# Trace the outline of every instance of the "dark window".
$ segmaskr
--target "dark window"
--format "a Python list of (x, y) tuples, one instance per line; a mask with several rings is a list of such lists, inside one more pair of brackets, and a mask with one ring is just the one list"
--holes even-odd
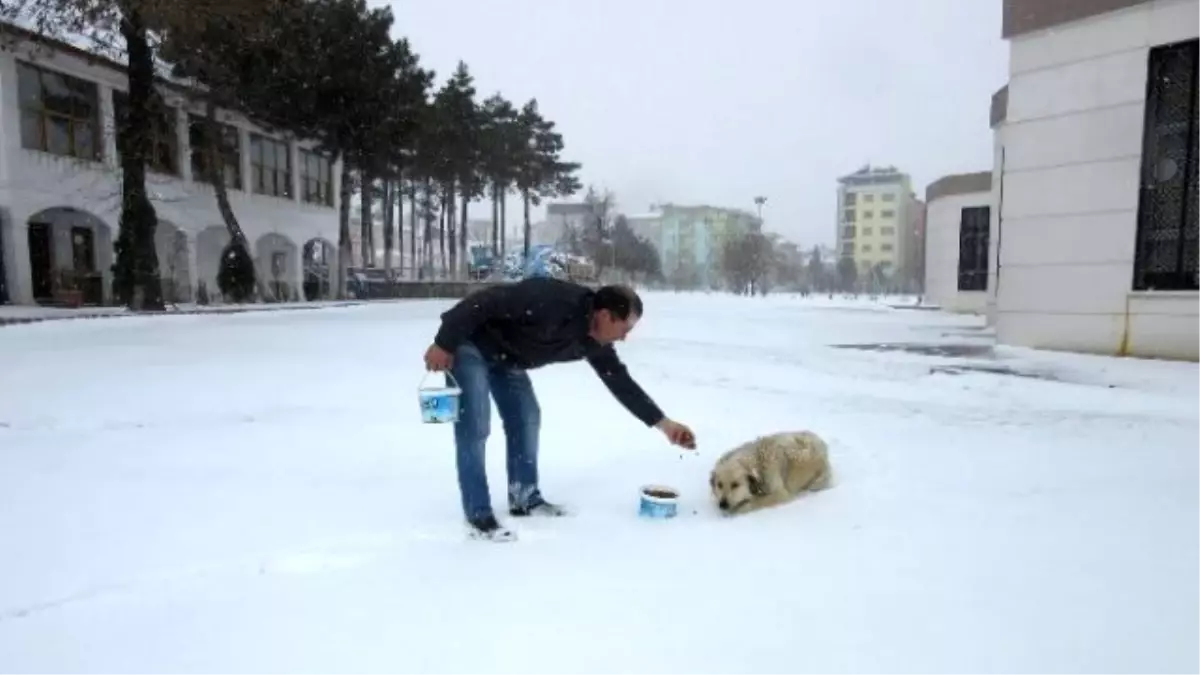
[(846, 209), (843, 213), (843, 222), (850, 223), (856, 222), (856, 211), (853, 209)]
[(865, 193), (863, 196), (863, 201), (868, 203), (873, 202), (874, 202), (874, 194), (870, 193)]
[(857, 200), (857, 194), (852, 192), (848, 192), (850, 193), (845, 193), (843, 206), (847, 207), (851, 207), (855, 205)]
[(853, 239), (856, 234), (856, 230), (855, 226), (851, 225), (849, 226), (844, 226), (842, 229), (842, 238)]
[(874, 228), (870, 226), (864, 226), (862, 229), (862, 236), (868, 236), (873, 235)]
[[(176, 110), (165, 104), (160, 95), (154, 93), (151, 100), (151, 145), (150, 154), (147, 158), (147, 167), (156, 172), (169, 175), (179, 175), (178, 152), (178, 138), (176, 132)], [(129, 104), (127, 92), (113, 90), (113, 99), (115, 128), (118, 154), (122, 153), (119, 130), (125, 125)]]
[(881, 251), (888, 252), (893, 251), (893, 244), (889, 243), (885, 243), (881, 245)]
[(1148, 61), (1148, 79), (1144, 121), (1144, 132), (1133, 286), (1134, 290), (1196, 290), (1198, 286), (1197, 243), (1197, 57), (1199, 40), (1190, 41), (1151, 48)]
[(882, 196), (882, 201), (887, 202), (891, 202), (895, 201), (895, 193), (884, 193)]
[(874, 212), (870, 210), (867, 210), (862, 213), (864, 219), (869, 219), (873, 218), (874, 214)]
[(287, 142), (269, 138), (256, 134), (251, 134), (250, 151), (252, 189), (254, 193), (286, 198), (290, 198), (292, 194), (291, 178), (292, 170), (289, 146)]
[(882, 210), (880, 216), (884, 218), (891, 218), (895, 217), (895, 211), (890, 209)]
[(100, 133), (98, 88), (94, 83), (37, 67), (18, 61), (17, 66), (22, 147), (58, 155), (90, 160), (101, 160), (103, 151), (102, 134)]
[(302, 198), (305, 202), (329, 206), (333, 206), (332, 179), (332, 163), (328, 157), (315, 151), (300, 150)]
[[(192, 180), (213, 184), (213, 171), (209, 169), (206, 119), (192, 114), (189, 118), (189, 139), (192, 173)], [(223, 164), (224, 183), (228, 188), (242, 190), (240, 136), (238, 128), (227, 124), (217, 123), (221, 133), (219, 153), (224, 159)]]
[(888, 236), (895, 236), (895, 226), (885, 226), (881, 228), (881, 235)]
[(990, 206), (962, 208), (959, 235), (958, 291), (986, 291), (988, 281), (988, 248), (990, 213)]

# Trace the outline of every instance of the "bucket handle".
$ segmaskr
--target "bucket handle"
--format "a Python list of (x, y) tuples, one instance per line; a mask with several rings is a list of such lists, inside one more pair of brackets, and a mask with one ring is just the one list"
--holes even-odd
[[(449, 369), (442, 372), (447, 380), (447, 386), (451, 386), (455, 388), (461, 389), (461, 387)], [(426, 389), (425, 384), (428, 378), (434, 371), (426, 371), (419, 383), (418, 388), (420, 390)]]

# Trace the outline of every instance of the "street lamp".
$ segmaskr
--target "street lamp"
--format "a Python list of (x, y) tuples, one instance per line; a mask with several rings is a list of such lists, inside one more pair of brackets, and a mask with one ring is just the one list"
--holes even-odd
[(762, 220), (762, 208), (767, 200), (767, 196), (756, 196), (753, 200), (757, 208), (757, 214), (760, 221)]

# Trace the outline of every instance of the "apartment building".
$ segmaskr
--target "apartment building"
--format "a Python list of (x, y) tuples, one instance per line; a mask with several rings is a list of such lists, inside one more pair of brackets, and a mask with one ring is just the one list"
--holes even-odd
[(1197, 251), (1197, 72), (1200, 8), (1195, 0), (1003, 0), (1003, 35), (1010, 43), (1009, 83), (992, 98), (991, 119), (995, 142), (992, 233), (993, 318), (998, 341), (1013, 345), (1100, 353), (1197, 360), (1199, 339)]
[[(0, 303), (40, 303), (107, 304), (112, 302), (112, 265), (119, 224), (121, 176), (115, 130), (126, 106), (127, 82), (122, 65), (85, 52), (65, 42), (44, 39), (12, 24), (0, 24), (7, 48), (0, 52)], [(336, 266), (337, 213), (340, 167), (302, 141), (266, 132), (248, 120), (223, 110), (219, 116), (228, 151), (223, 158), (224, 178), (233, 211), (249, 241), (261, 275), (285, 297), (296, 299), (327, 292), (330, 270)], [(146, 183), (159, 219), (156, 235), (157, 251), (167, 299), (183, 302), (193, 299), (201, 285), (211, 297), (217, 295), (217, 266), (230, 237), (217, 206), (206, 155), (199, 150), (205, 138), (202, 111), (185, 88), (160, 81), (160, 104), (154, 117), (153, 149)]]
[(726, 243), (736, 236), (761, 230), (762, 224), (758, 217), (742, 209), (701, 205), (681, 205), (668, 203), (659, 206), (661, 223), (658, 229), (661, 238), (655, 243), (660, 252), (663, 274), (668, 281), (683, 287), (716, 288), (720, 286), (722, 279), (722, 257)]
[(899, 279), (908, 273), (904, 268), (908, 250), (914, 243), (912, 228), (915, 204), (910, 177), (893, 166), (875, 167), (868, 165), (838, 179), (836, 230), (836, 240), (839, 257), (853, 259), (857, 265), (859, 279), (882, 281)]
[(663, 219), (661, 213), (655, 212), (636, 214), (627, 216), (627, 221), (633, 234), (648, 241), (657, 249), (661, 246)]

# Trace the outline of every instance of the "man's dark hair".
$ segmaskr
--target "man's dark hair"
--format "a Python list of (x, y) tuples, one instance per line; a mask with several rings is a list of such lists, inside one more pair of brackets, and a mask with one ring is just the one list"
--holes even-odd
[(607, 309), (616, 319), (624, 321), (632, 314), (640, 318), (643, 314), (643, 304), (641, 299), (633, 289), (624, 285), (606, 285), (596, 291), (593, 300), (593, 310)]

